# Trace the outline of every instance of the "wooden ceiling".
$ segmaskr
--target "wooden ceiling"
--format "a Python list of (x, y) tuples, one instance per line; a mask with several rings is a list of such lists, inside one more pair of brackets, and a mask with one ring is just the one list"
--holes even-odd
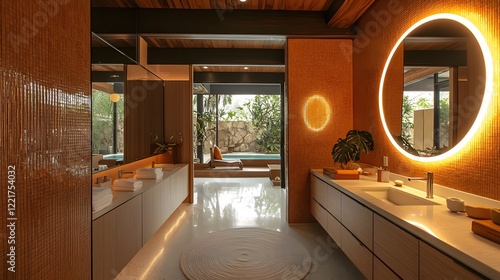
[[(353, 28), (357, 20), (376, 0), (248, 0), (244, 2), (237, 0), (92, 0), (92, 30), (109, 43), (131, 56), (139, 44), (137, 37), (143, 38), (149, 48), (155, 49), (152, 60), (148, 54), (148, 63), (161, 64), (171, 61), (178, 63), (180, 57), (192, 57), (197, 54), (201, 57), (217, 58), (221, 54), (233, 58), (216, 65), (211, 59), (201, 62), (191, 61), (185, 64), (201, 65), (193, 67), (195, 72), (263, 72), (284, 73), (284, 60), (280, 63), (276, 63), (276, 50), (280, 51), (283, 58), (287, 37), (295, 37), (354, 38), (356, 33)], [(92, 40), (93, 47), (106, 47), (102, 42)], [(243, 66), (250, 66), (249, 70), (241, 70)], [(209, 69), (203, 69), (203, 65), (210, 65)], [(159, 56), (163, 57), (159, 60), (153, 59)], [(237, 57), (244, 58), (239, 62)], [(229, 66), (229, 62), (236, 62)], [(257, 62), (252, 64), (247, 61)]]
[(255, 49), (285, 49), (286, 39), (270, 40), (253, 40), (249, 39), (239, 40), (226, 40), (204, 39), (195, 39), (173, 38), (166, 36), (156, 36), (145, 36), (143, 37), (150, 47), (161, 48), (223, 48), (227, 49), (232, 48)]
[(123, 72), (124, 70), (124, 66), (123, 64), (119, 65), (105, 64), (92, 64), (92, 71), (108, 71), (106, 72), (113, 71), (113, 72), (116, 71)]
[(314, 11), (325, 11), (331, 4), (334, 0), (247, 0), (245, 3), (238, 0), (164, 0), (160, 1), (150, 0), (92, 0), (92, 7), (110, 7), (133, 8), (158, 8), (181, 9), (214, 9), (231, 10), (238, 9), (261, 10), (291, 10)]

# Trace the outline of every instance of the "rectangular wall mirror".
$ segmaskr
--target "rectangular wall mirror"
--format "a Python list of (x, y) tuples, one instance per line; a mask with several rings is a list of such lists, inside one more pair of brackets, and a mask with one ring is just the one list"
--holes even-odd
[(157, 143), (164, 143), (164, 81), (152, 72), (145, 68), (116, 48), (109, 42), (92, 33), (92, 155), (92, 169), (94, 173), (145, 158), (153, 155)]

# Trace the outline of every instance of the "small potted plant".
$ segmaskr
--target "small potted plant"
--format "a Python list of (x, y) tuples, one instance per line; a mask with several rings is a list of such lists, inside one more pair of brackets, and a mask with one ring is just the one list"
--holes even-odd
[(366, 131), (354, 130), (350, 130), (346, 135), (345, 139), (339, 138), (337, 141), (332, 150), (332, 157), (335, 163), (340, 163), (342, 169), (356, 169), (360, 166), (352, 163), (359, 161), (361, 152), (367, 153), (374, 150), (374, 143), (373, 138), (370, 132)]

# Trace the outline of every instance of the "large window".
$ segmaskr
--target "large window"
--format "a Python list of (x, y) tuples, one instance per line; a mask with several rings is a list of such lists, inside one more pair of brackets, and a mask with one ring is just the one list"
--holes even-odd
[(281, 146), (281, 96), (277, 94), (260, 94), (256, 95), (238, 94), (195, 94), (193, 100), (194, 109), (195, 157), (206, 162), (209, 158), (209, 148), (215, 145), (219, 146), (223, 153), (270, 154), (280, 154)]
[[(403, 114), (402, 129), (402, 138), (408, 143), (421, 155), (432, 155), (441, 151), (446, 150), (450, 147), (453, 132), (450, 128), (450, 79), (448, 70), (444, 70), (422, 78), (414, 83), (405, 86), (403, 97), (402, 116)], [(425, 69), (431, 69), (430, 67)]]
[(123, 96), (121, 93), (119, 100), (116, 102), (111, 101), (110, 97), (110, 93), (94, 88), (93, 87), (92, 94), (92, 154), (118, 154), (123, 153), (124, 145), (123, 146), (124, 118), (124, 107)]

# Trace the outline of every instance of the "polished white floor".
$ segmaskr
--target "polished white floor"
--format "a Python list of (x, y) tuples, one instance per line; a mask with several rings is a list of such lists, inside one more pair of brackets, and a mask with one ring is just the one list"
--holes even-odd
[(287, 224), (286, 219), (286, 194), (284, 190), (278, 187), (273, 187), (268, 178), (195, 178), (194, 204), (182, 204), (153, 237), (136, 255), (131, 261), (119, 274), (116, 279), (165, 279), (169, 280), (186, 279), (179, 266), (179, 261), (183, 248), (198, 237), (208, 233), (223, 229), (239, 227), (259, 227), (276, 230), (286, 233), (302, 243), (308, 249), (313, 261), (313, 266), (309, 274), (305, 279), (329, 280), (334, 279), (365, 279), (332, 240), (328, 236), (319, 224)]

